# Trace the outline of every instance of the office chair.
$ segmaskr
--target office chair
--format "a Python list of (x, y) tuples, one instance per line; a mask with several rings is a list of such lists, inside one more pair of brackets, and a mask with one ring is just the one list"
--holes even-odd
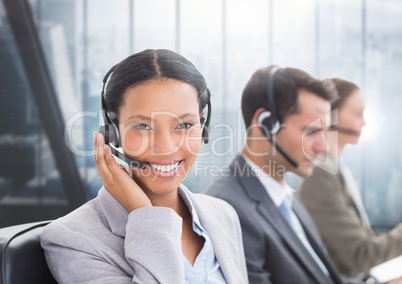
[(11, 226), (0, 229), (0, 284), (15, 284), (38, 283), (42, 283), (46, 284), (57, 283), (52, 276), (47, 265), (44, 255), (44, 252), (40, 245), (40, 235), (43, 229), (51, 221), (44, 221), (42, 222), (28, 223), (26, 224)]

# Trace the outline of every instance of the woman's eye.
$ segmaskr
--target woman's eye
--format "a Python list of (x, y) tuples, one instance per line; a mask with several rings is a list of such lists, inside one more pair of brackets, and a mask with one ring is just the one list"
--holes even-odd
[(132, 126), (133, 129), (140, 130), (151, 130), (151, 129), (148, 125), (142, 124), (136, 124)]
[(192, 127), (193, 126), (195, 125), (192, 123), (183, 123), (181, 124), (176, 128), (181, 129), (188, 129)]

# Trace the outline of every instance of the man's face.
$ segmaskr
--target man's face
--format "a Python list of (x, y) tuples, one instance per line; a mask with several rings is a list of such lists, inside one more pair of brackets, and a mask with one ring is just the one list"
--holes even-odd
[(285, 126), (276, 137), (277, 144), (281, 146), (284, 151), (298, 164), (297, 168), (293, 167), (288, 161), (281, 157), (282, 162), (286, 169), (302, 177), (307, 177), (311, 175), (313, 171), (313, 162), (317, 155), (327, 151), (327, 145), (326, 134), (327, 126), (330, 125), (329, 115), (330, 111), (330, 104), (329, 102), (306, 90), (300, 90), (298, 94), (298, 111), (288, 116), (284, 121)]

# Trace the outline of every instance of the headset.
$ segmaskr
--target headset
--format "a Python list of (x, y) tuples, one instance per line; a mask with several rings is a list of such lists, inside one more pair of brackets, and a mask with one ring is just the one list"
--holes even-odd
[[(106, 108), (105, 91), (106, 83), (118, 64), (117, 64), (108, 71), (104, 77), (103, 81), (103, 85), (101, 93), (101, 111), (104, 123), (99, 129), (99, 133), (103, 134), (105, 140), (105, 144), (111, 146), (110, 148), (113, 155), (117, 157), (132, 166), (141, 169), (145, 169), (147, 164), (146, 162), (135, 160), (125, 155), (116, 149), (122, 146), (120, 133), (119, 132), (119, 124), (115, 114), (113, 113), (107, 113)], [(202, 133), (202, 141), (206, 144), (210, 141), (211, 137), (210, 125), (211, 111), (211, 104), (210, 99), (211, 95), (209, 90), (207, 87), (206, 90), (208, 96), (207, 109), (207, 118), (201, 117)]]
[(260, 113), (257, 120), (260, 128), (269, 141), (292, 166), (296, 168), (298, 167), (298, 163), (289, 156), (272, 138), (280, 132), (281, 128), (281, 123), (276, 113), (276, 109), (274, 95), (274, 87), (275, 75), (279, 72), (281, 68), (275, 65), (270, 68), (268, 73), (267, 84), (267, 92), (268, 104), (269, 110), (266, 110)]

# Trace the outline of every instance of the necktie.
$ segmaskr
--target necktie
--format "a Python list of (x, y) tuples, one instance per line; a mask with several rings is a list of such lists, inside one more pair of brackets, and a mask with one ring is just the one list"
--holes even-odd
[(291, 202), (289, 198), (285, 198), (285, 200), (280, 204), (279, 209), (282, 214), (285, 218), (297, 236), (309, 252), (318, 265), (324, 273), (325, 275), (329, 276), (329, 273), (327, 269), (319, 257), (311, 246), (307, 238), (303, 228), (299, 220), (295, 214), (291, 206)]

